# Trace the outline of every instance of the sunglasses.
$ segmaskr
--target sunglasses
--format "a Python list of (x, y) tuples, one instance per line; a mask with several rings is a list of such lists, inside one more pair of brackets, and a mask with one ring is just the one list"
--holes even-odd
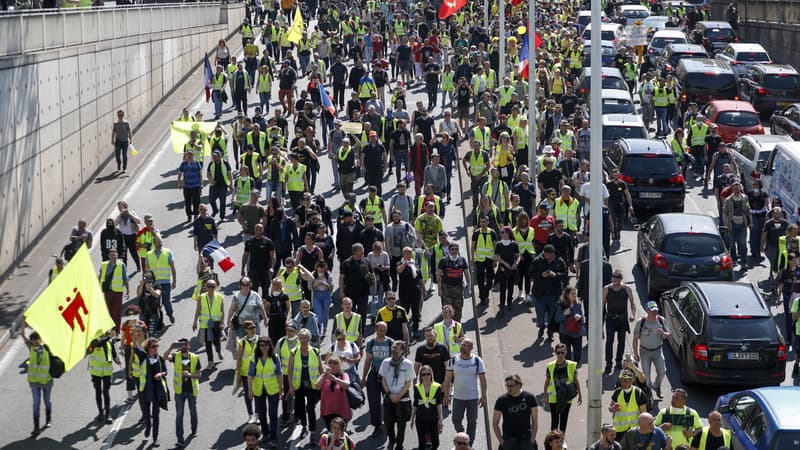
[(455, 445), (458, 445), (469, 446), (469, 442), (467, 441), (454, 441)]
[(564, 355), (567, 353), (564, 351), (559, 351), (554, 353), (557, 355)]
[(432, 376), (432, 374), (430, 373), (423, 373), (419, 375), (423, 377), (428, 376)]
[(512, 383), (510, 384), (506, 384), (506, 388), (509, 389), (514, 389), (512, 388), (516, 387), (516, 383)]

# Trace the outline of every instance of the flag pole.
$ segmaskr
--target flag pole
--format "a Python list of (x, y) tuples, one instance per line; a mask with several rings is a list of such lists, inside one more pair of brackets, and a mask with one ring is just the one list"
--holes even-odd
[(536, 0), (529, 0), (529, 4), (528, 19), (529, 23), (528, 34), (528, 49), (529, 53), (528, 66), (528, 161), (529, 172), (531, 180), (535, 180), (536, 172), (536, 158), (537, 140), (536, 136), (537, 132), (536, 91), (535, 75), (537, 48), (535, 43), (536, 29)]

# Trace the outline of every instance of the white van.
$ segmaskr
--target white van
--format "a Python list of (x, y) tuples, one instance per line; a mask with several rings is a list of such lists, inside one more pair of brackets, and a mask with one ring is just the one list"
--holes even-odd
[(797, 223), (800, 218), (800, 142), (787, 142), (776, 145), (763, 168), (761, 179), (764, 185), (764, 189), (769, 195), (770, 199), (779, 198), (790, 223)]

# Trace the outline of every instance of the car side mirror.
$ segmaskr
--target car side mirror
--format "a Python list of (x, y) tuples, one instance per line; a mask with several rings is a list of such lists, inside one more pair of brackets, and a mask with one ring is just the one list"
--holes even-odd
[(722, 414), (727, 414), (731, 412), (730, 406), (727, 404), (723, 404), (725, 405), (719, 405), (717, 409), (718, 412)]

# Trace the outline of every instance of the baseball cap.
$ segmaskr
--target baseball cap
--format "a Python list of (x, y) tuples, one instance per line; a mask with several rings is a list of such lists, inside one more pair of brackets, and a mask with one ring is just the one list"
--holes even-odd
[(648, 301), (645, 308), (648, 311), (659, 311), (659, 309), (658, 304), (654, 301)]
[(553, 245), (549, 244), (548, 244), (544, 246), (543, 251), (543, 252), (547, 252), (551, 253), (555, 252), (555, 249)]

